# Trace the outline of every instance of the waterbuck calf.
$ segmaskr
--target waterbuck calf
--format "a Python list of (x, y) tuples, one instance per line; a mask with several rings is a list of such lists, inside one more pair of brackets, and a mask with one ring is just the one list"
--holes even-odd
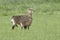
[(26, 15), (22, 15), (16, 16), (12, 16), (11, 21), (13, 25), (12, 28), (13, 29), (16, 27), (14, 26), (21, 25), (21, 29), (23, 29), (24, 27), (24, 29), (28, 28), (29, 29), (30, 24), (31, 26), (32, 20), (32, 8), (29, 8), (27, 12), (29, 13)]

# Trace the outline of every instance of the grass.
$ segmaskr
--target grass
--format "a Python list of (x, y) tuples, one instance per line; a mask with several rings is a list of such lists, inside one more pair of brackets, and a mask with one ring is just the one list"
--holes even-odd
[[(0, 0), (0, 40), (60, 40), (60, 0)], [(16, 15), (22, 15), (26, 13), (26, 9), (30, 7), (34, 8), (33, 9), (33, 21), (31, 27), (30, 25), (30, 30), (22, 30), (21, 32), (21, 29), (19, 25), (18, 24), (18, 29), (17, 26), (14, 30), (10, 29), (12, 28), (12, 23), (10, 21), (11, 16)]]

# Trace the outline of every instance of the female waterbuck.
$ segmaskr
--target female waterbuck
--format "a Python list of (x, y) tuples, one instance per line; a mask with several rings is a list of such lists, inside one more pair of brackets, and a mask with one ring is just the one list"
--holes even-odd
[(16, 27), (14, 26), (21, 25), (21, 29), (23, 29), (24, 27), (24, 29), (28, 28), (29, 29), (30, 24), (31, 26), (32, 20), (32, 8), (29, 8), (27, 12), (29, 14), (25, 15), (21, 15), (17, 16), (19, 15), (15, 16), (12, 16), (11, 21), (13, 25), (12, 28), (13, 29)]

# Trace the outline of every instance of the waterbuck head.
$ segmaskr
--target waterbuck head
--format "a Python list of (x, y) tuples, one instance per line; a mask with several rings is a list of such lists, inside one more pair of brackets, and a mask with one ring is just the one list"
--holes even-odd
[(30, 8), (27, 10), (28, 16), (32, 17), (32, 12), (33, 12), (32, 8)]

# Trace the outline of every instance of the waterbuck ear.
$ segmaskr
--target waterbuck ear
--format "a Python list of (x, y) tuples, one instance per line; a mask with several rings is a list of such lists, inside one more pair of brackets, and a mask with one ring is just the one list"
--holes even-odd
[(28, 10), (32, 11), (33, 9), (32, 8), (28, 8)]
[(31, 10), (34, 8), (29, 8)]
[(32, 8), (28, 8), (27, 11), (31, 11), (32, 12), (33, 11)]

